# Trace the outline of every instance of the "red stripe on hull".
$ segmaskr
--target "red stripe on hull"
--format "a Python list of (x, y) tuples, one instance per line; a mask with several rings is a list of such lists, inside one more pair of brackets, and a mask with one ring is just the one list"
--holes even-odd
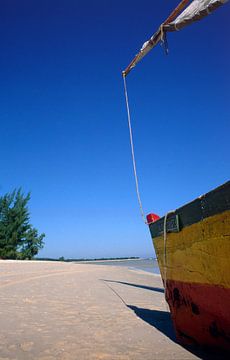
[(167, 281), (166, 297), (168, 301), (176, 332), (178, 341), (187, 344), (198, 344), (204, 346), (208, 346), (219, 347), (230, 350), (230, 290), (216, 285), (207, 285), (191, 283), (186, 283), (178, 281), (168, 280)]

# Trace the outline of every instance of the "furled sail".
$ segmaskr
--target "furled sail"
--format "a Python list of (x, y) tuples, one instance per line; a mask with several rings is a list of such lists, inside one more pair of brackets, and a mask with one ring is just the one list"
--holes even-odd
[(184, 27), (196, 21), (201, 19), (209, 14), (220, 6), (227, 2), (229, 0), (194, 0), (175, 20), (168, 24), (164, 26), (164, 30), (167, 31), (172, 31), (179, 30)]
[(191, 1), (187, 0), (182, 0), (176, 8), (166, 20), (161, 24), (159, 28), (149, 40), (144, 43), (140, 51), (134, 58), (128, 66), (123, 72), (124, 78), (131, 70), (151, 49), (157, 45), (160, 40), (164, 40), (164, 36), (166, 32), (179, 30), (184, 27), (194, 22), (199, 20), (208, 15), (215, 10), (220, 6), (227, 2), (229, 0), (194, 0), (187, 6), (183, 12), (181, 12), (186, 5)]

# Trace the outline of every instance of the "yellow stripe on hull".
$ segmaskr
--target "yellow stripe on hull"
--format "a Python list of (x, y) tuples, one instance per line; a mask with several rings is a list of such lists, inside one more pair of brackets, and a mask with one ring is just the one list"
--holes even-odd
[[(167, 233), (166, 244), (166, 257), (167, 279), (179, 281), (215, 285), (219, 285), (230, 289), (230, 210), (207, 218), (184, 228), (178, 233)], [(153, 239), (153, 241), (162, 275), (164, 277), (163, 263), (164, 257), (164, 241), (162, 236)]]

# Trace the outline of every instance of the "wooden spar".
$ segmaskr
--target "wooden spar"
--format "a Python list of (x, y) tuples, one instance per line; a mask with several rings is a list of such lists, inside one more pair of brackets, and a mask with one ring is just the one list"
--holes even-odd
[(162, 25), (165, 25), (169, 23), (175, 19), (183, 9), (190, 1), (191, 0), (182, 0), (178, 5), (168, 17), (162, 24), (154, 35), (147, 41), (145, 46), (143, 50), (142, 48), (140, 51), (134, 58), (128, 66), (122, 73), (125, 78), (131, 70), (148, 52), (160, 41), (161, 37), (161, 29)]
[(164, 21), (163, 25), (165, 25), (169, 23), (175, 19), (184, 8), (190, 1), (191, 0), (185, 0), (181, 1), (178, 5), (165, 21)]

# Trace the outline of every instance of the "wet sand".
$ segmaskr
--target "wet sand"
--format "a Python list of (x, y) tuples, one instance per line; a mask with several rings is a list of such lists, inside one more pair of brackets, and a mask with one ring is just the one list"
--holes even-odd
[(115, 266), (65, 263), (61, 262), (48, 262), (6, 261), (0, 260), (0, 359), (10, 359), (25, 360), (29, 359), (52, 360), (58, 359), (65, 360), (87, 360), (96, 359), (111, 360), (196, 359), (200, 358), (176, 343), (169, 313), (164, 298), (163, 288), (160, 276), (141, 271), (137, 271)]

